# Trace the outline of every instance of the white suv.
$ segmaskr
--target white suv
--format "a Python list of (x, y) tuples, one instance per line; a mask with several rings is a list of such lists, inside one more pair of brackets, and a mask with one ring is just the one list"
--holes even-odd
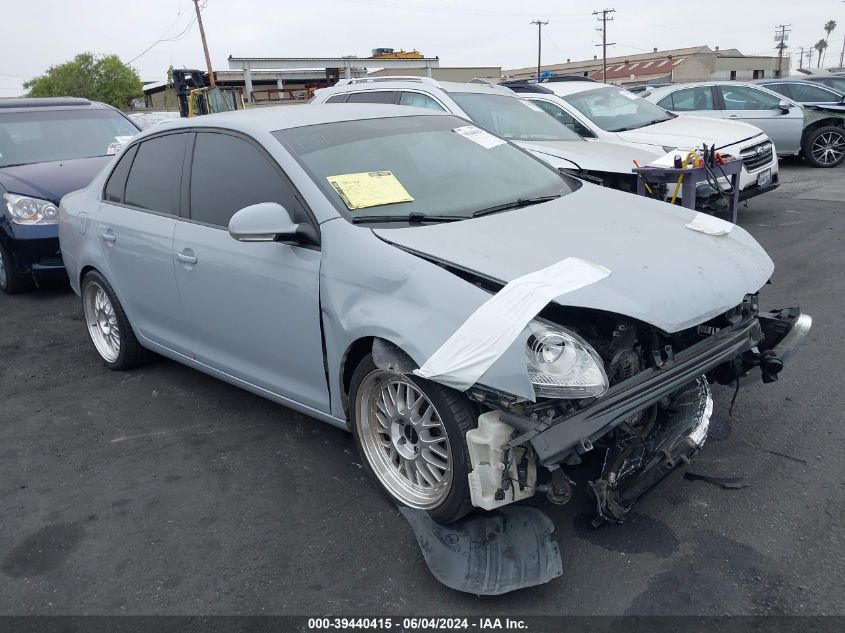
[(505, 87), (483, 83), (440, 82), (424, 77), (386, 77), (341, 80), (334, 87), (317, 90), (311, 103), (381, 103), (405, 105), (442, 110), (465, 118), (492, 133), (511, 141), (556, 168), (599, 184), (631, 192), (636, 191), (636, 178), (632, 172), (635, 161), (644, 166), (665, 155), (665, 152), (644, 147), (634, 148), (612, 143), (588, 143), (565, 126), (561, 126), (539, 108)]
[(778, 187), (778, 161), (771, 139), (758, 128), (748, 124), (687, 115), (676, 115), (620, 87), (584, 81), (542, 82), (541, 84), (509, 81), (506, 85), (588, 140), (600, 140), (684, 155), (691, 150), (701, 148), (702, 144), (715, 145), (718, 152), (743, 158), (744, 164), (740, 177), (740, 200), (745, 200)]

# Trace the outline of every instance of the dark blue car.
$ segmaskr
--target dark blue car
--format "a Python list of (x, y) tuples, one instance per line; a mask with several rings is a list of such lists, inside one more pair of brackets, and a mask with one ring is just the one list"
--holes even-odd
[(128, 139), (140, 129), (119, 111), (107, 105), (77, 98), (54, 98), (50, 99), (0, 99), (0, 243), (0, 290), (11, 294), (30, 288), (39, 277), (65, 274), (60, 253), (57, 222), (59, 201), (65, 194), (86, 186)]

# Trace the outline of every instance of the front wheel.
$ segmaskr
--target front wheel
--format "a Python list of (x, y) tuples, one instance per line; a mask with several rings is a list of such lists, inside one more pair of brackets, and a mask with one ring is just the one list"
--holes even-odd
[(834, 126), (825, 126), (812, 131), (802, 140), (802, 151), (805, 158), (812, 166), (820, 168), (829, 168), (838, 166), (845, 158), (845, 128)]
[(107, 367), (113, 370), (127, 370), (140, 364), (147, 358), (148, 352), (138, 343), (124, 310), (110, 285), (99, 272), (89, 271), (81, 282), (81, 292), (84, 316), (89, 335), (96, 350)]
[(32, 288), (33, 284), (31, 275), (22, 274), (17, 272), (9, 250), (0, 243), (0, 291), (9, 294), (15, 294)]
[(463, 394), (433, 382), (409, 375), (396, 374), (376, 367), (370, 355), (356, 369), (351, 380), (350, 401), (353, 433), (357, 447), (367, 467), (391, 499), (399, 504), (427, 511), (434, 521), (445, 523), (457, 520), (472, 509), (469, 492), (468, 473), (471, 468), (465, 435), (475, 425), (472, 407)]

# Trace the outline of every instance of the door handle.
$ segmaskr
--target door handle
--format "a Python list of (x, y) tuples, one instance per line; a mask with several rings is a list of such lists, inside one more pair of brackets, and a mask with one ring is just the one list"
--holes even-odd
[(107, 229), (100, 234), (102, 238), (105, 242), (113, 244), (116, 240), (116, 236), (111, 229)]
[(743, 118), (739, 115), (729, 115), (728, 118)]
[(186, 251), (176, 253), (176, 257), (179, 262), (192, 265), (197, 263), (198, 260), (196, 256)]

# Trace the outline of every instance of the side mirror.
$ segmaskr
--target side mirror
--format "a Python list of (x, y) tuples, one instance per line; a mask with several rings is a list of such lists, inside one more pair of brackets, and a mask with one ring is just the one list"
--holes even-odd
[(311, 224), (297, 224), (293, 222), (287, 210), (280, 204), (273, 202), (263, 202), (240, 209), (231, 218), (228, 225), (229, 234), (236, 240), (244, 242), (266, 242), (271, 241), (305, 243), (311, 244), (317, 242), (317, 236)]
[(792, 108), (792, 104), (784, 100), (781, 100), (778, 105), (778, 107), (782, 114), (786, 114), (789, 113), (791, 108)]

